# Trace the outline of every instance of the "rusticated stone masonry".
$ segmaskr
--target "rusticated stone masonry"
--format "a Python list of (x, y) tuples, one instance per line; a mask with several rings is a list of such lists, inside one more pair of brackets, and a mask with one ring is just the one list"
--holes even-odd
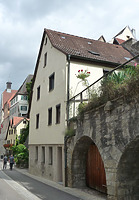
[(73, 187), (82, 187), (86, 186), (86, 159), (89, 146), (92, 142), (96, 145), (98, 149), (104, 164), (105, 172), (106, 176), (107, 194), (107, 199), (116, 200), (138, 200), (139, 198), (139, 97), (126, 98), (122, 97), (114, 100), (96, 109), (94, 109), (84, 113), (83, 117), (78, 117), (76, 122), (74, 122), (74, 127), (76, 130), (76, 135), (68, 139), (67, 148), (67, 168), (68, 186)]

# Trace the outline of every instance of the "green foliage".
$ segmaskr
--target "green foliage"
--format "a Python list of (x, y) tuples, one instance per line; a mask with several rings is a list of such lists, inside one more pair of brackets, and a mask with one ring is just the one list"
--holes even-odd
[(12, 148), (15, 159), (16, 164), (24, 163), (28, 163), (28, 159), (29, 155), (28, 149), (24, 146), (26, 145), (20, 144), (16, 146), (13, 146)]
[(87, 103), (83, 102), (79, 104), (78, 109), (78, 113), (82, 114), (84, 111), (86, 107)]
[(137, 66), (126, 66), (126, 68), (119, 72), (114, 72), (103, 79), (99, 88), (98, 91), (93, 90), (92, 92), (91, 90), (91, 98), (88, 104), (84, 107), (84, 105), (79, 105), (79, 109), (78, 107), (79, 113), (81, 110), (81, 113), (86, 110), (88, 110), (92, 108), (95, 108), (101, 105), (106, 103), (107, 101), (123, 96), (131, 96), (135, 95), (139, 93), (139, 65)]
[(29, 134), (29, 122), (27, 126), (27, 127), (22, 129), (21, 132), (19, 142), (20, 144), (24, 144)]
[(72, 128), (68, 129), (65, 131), (65, 136), (67, 136), (71, 137), (75, 135), (75, 130)]
[(27, 91), (28, 95), (28, 101), (30, 102), (31, 95), (32, 87), (32, 79), (31, 82), (27, 83), (26, 86)]

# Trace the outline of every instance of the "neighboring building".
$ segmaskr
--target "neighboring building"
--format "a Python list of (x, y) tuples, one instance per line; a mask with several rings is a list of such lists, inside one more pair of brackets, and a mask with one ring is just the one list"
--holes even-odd
[(9, 151), (9, 147), (10, 147), (14, 145), (16, 145), (16, 138), (19, 139), (20, 135), (21, 133), (22, 135), (22, 130), (27, 127), (28, 121), (30, 121), (26, 118), (22, 117), (16, 117), (14, 116), (9, 122), (9, 123), (6, 136), (5, 139), (5, 145), (4, 145), (8, 155)]
[(111, 43), (119, 45), (128, 40), (132, 38), (132, 39), (136, 40), (136, 36), (135, 29), (130, 29), (129, 25), (128, 27), (127, 25), (126, 27), (113, 37), (111, 41), (109, 42)]
[(28, 76), (23, 83), (17, 92), (10, 101), (11, 104), (10, 109), (10, 119), (14, 116), (23, 117), (27, 117), (29, 103), (28, 105), (28, 95), (26, 87), (26, 84), (31, 82), (31, 81), (33, 77), (33, 75), (28, 75)]
[(18, 90), (12, 90), (11, 87), (12, 83), (10, 82), (5, 83), (7, 84), (6, 90), (2, 93), (1, 98), (1, 111), (0, 109), (1, 117), (1, 121), (0, 134), (1, 132), (0, 137), (0, 155), (2, 156), (5, 152), (5, 150), (3, 146), (5, 143), (5, 139), (6, 135), (9, 122), (9, 115), (10, 103), (10, 99), (14, 96), (17, 91)]
[(99, 41), (67, 34), (46, 29), (44, 31), (40, 48), (36, 65), (33, 81), (32, 102), (31, 100), (30, 117), (29, 146), (29, 169), (30, 173), (58, 182), (64, 182), (65, 177), (64, 176), (65, 163), (64, 158), (64, 136), (67, 126), (67, 122), (69, 113), (67, 112), (69, 109), (67, 103), (68, 99), (83, 90), (84, 88), (77, 78), (75, 74), (77, 74), (79, 70), (86, 70), (90, 72), (90, 76), (88, 78), (89, 83), (91, 84), (103, 75), (105, 71), (117, 66), (122, 63), (126, 62), (126, 58), (132, 58), (131, 54), (121, 46), (111, 44)]

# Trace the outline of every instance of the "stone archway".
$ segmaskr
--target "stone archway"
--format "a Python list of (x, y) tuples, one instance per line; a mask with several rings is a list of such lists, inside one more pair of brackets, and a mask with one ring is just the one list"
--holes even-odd
[[(96, 185), (100, 183), (100, 180), (102, 177), (102, 173), (96, 173), (96, 168), (98, 171), (100, 166), (104, 169), (102, 170), (105, 177), (105, 183), (106, 185), (106, 180), (105, 171), (102, 159), (97, 147), (91, 138), (87, 136), (82, 136), (77, 142), (74, 149), (72, 159), (72, 187), (77, 187), (79, 188), (88, 186), (97, 190), (100, 191), (106, 192), (106, 190), (102, 190), (102, 186), (100, 187)], [(99, 166), (97, 164), (96, 166), (92, 168), (92, 166), (96, 164), (96, 160), (98, 161), (99, 158)], [(95, 172), (95, 177), (93, 176), (94, 174)], [(95, 171), (92, 171), (92, 169), (95, 170)], [(91, 169), (88, 168), (90, 167)], [(96, 155), (97, 153), (97, 157)], [(89, 176), (89, 180), (88, 178)]]
[(117, 199), (120, 200), (124, 199), (128, 200), (132, 199), (137, 200), (139, 199), (139, 136), (129, 144), (121, 157), (120, 161), (118, 165), (117, 176)]

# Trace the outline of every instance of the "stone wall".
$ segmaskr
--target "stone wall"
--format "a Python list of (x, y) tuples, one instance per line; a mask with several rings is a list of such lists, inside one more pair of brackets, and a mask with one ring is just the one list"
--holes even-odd
[[(100, 153), (102, 159), (104, 163), (105, 173), (106, 173), (107, 193), (108, 199), (116, 200), (117, 199), (139, 199), (139, 189), (137, 185), (139, 185), (139, 171), (138, 173), (139, 165), (138, 157), (139, 153), (139, 97), (129, 98), (123, 98), (116, 99), (96, 109), (85, 112), (83, 116), (78, 118), (74, 126), (76, 130), (76, 135), (68, 140), (67, 149), (67, 168), (68, 186), (73, 187), (84, 187), (86, 184), (86, 176), (85, 172), (86, 168), (86, 160), (87, 152), (91, 142), (95, 143)], [(134, 171), (130, 177), (130, 171)]]

